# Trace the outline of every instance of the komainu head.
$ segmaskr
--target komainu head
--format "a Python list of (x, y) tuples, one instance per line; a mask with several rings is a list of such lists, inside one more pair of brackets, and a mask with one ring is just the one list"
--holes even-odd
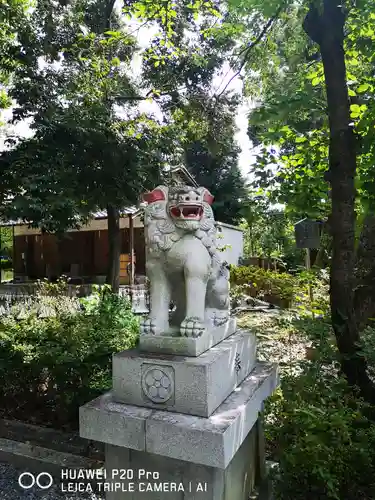
[(168, 189), (163, 186), (160, 186), (151, 192), (143, 195), (143, 199), (150, 205), (157, 203), (159, 208), (164, 205), (167, 218), (178, 228), (188, 232), (194, 232), (199, 229), (205, 229), (208, 220), (214, 222), (213, 213), (211, 207), (214, 198), (206, 188), (201, 187), (197, 188), (190, 186), (180, 186), (172, 187)]

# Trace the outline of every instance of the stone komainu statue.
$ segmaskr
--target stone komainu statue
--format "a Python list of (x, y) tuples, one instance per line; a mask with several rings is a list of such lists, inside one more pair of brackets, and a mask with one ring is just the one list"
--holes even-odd
[[(168, 335), (179, 333), (183, 336), (197, 337), (208, 331), (229, 321), (229, 271), (227, 263), (221, 262), (217, 247), (216, 228), (212, 208), (213, 197), (207, 189), (184, 186), (171, 187), (159, 186), (151, 192), (144, 195), (144, 199), (148, 204), (145, 209), (146, 265), (146, 272), (150, 282), (150, 315), (141, 324), (141, 334)], [(170, 318), (169, 309), (171, 301), (177, 306)]]

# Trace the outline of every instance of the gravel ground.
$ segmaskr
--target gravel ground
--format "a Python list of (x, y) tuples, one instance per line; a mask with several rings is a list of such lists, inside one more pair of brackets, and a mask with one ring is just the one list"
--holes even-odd
[(308, 339), (297, 331), (290, 322), (291, 315), (289, 311), (280, 311), (274, 314), (268, 314), (256, 312), (252, 312), (239, 316), (238, 321), (238, 325), (242, 328), (246, 328), (255, 333), (258, 341), (257, 352), (259, 361), (267, 361), (277, 363), (281, 371), (285, 369), (291, 370), (294, 364), (305, 358), (306, 354), (306, 348), (309, 344)]
[(48, 489), (44, 491), (35, 486), (27, 490), (21, 488), (18, 483), (18, 479), (21, 473), (26, 471), (23, 469), (18, 469), (7, 463), (0, 463), (0, 500), (105, 500), (104, 496), (100, 496), (93, 494), (65, 493), (61, 492), (59, 486), (53, 485)]

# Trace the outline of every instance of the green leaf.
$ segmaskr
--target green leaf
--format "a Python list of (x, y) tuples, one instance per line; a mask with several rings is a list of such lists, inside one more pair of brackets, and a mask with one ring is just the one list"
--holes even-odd
[(313, 79), (311, 83), (312, 83), (313, 86), (317, 86), (321, 81), (322, 80), (318, 77), (317, 77)]
[(117, 31), (106, 31), (105, 34), (108, 35), (115, 37), (117, 37), (121, 36), (121, 33)]
[(367, 91), (370, 87), (371, 86), (367, 83), (365, 83), (361, 84), (357, 89), (358, 94), (359, 93), (363, 93)]

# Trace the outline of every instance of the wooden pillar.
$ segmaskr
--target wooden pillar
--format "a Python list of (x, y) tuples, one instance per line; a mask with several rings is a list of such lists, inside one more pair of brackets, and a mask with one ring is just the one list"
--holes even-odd
[(131, 214), (128, 216), (129, 220), (129, 244), (130, 266), (130, 286), (134, 285), (135, 268), (134, 257), (134, 223), (132, 215)]
[(13, 282), (14, 280), (15, 274), (16, 256), (15, 236), (15, 227), (16, 226), (12, 225), (12, 256), (13, 274)]
[(44, 250), (45, 250), (44, 245), (44, 233), (42, 229), (41, 234), (41, 242), (40, 246), (41, 250), (41, 256), (40, 256), (42, 263), (42, 270), (44, 277), (46, 277), (49, 281), (50, 269), (46, 260)]
[[(1, 226), (0, 229), (0, 245), (1, 255), (2, 253), (2, 232), (3, 228)], [(2, 277), (3, 271), (1, 266), (0, 273), (0, 284), (2, 281)]]
[[(306, 248), (305, 260), (306, 264), (306, 268), (308, 271), (311, 270), (311, 258), (310, 249), (308, 248)], [(312, 308), (313, 304), (313, 290), (311, 284), (308, 285), (308, 290), (310, 302), (310, 305)], [(312, 312), (312, 316), (313, 318), (315, 317), (314, 312)]]

